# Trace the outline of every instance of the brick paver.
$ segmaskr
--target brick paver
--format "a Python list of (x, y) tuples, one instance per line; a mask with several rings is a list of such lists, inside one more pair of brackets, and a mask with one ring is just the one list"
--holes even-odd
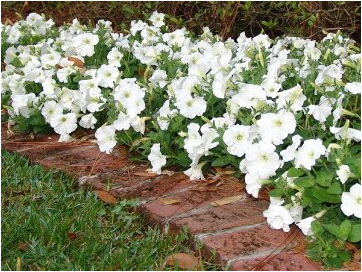
[[(161, 225), (165, 231), (174, 232), (179, 232), (181, 228), (187, 227), (195, 243), (203, 244), (202, 252), (205, 258), (216, 252), (218, 263), (232, 270), (321, 270), (321, 266), (305, 257), (305, 251), (303, 246), (304, 238), (297, 228), (288, 233), (278, 230), (273, 230), (268, 227), (262, 213), (268, 206), (268, 200), (254, 199), (246, 194), (242, 180), (238, 180), (231, 178), (221, 178), (215, 182), (211, 180), (194, 182), (189, 180), (183, 173), (175, 173), (171, 175), (154, 176), (145, 170), (150, 166), (128, 162), (127, 148), (120, 146), (115, 148), (114, 152), (108, 155), (100, 152), (94, 141), (80, 134), (74, 143), (58, 143), (58, 137), (54, 135), (38, 135), (34, 138), (24, 135), (17, 134), (9, 136), (5, 125), (2, 125), (2, 148), (29, 157), (34, 163), (38, 163), (48, 168), (54, 168), (62, 170), (76, 178), (80, 184), (103, 190), (110, 189), (110, 193), (119, 198), (136, 198), (140, 200), (139, 211), (145, 214), (150, 223)], [(211, 202), (231, 196), (241, 196), (237, 201), (219, 206), (212, 206)], [(175, 202), (169, 205), (167, 201)]]

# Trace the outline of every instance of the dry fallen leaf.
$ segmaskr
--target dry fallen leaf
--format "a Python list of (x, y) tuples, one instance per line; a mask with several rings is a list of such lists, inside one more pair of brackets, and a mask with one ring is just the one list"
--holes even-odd
[(180, 203), (180, 201), (175, 199), (160, 199), (159, 201), (163, 203), (164, 204), (169, 205), (173, 204)]
[(25, 243), (19, 243), (17, 247), (18, 249), (25, 252), (26, 250), (27, 252), (28, 247), (29, 246)]
[(350, 251), (356, 252), (358, 249), (355, 245), (349, 242), (345, 242), (345, 244), (344, 244), (346, 249)]
[(110, 204), (115, 204), (117, 201), (117, 199), (111, 194), (105, 191), (95, 190), (94, 192), (96, 193), (98, 198), (102, 200), (104, 202)]
[(165, 263), (166, 265), (175, 266), (177, 265), (179, 269), (194, 270), (198, 270), (199, 267), (200, 269), (198, 258), (190, 254), (184, 253), (178, 253), (168, 256)]
[(360, 262), (361, 260), (361, 249), (358, 249), (353, 255), (353, 260), (357, 262)]
[(132, 174), (136, 176), (147, 177), (154, 177), (159, 175), (157, 173), (149, 172), (136, 172)]
[(227, 168), (217, 167), (215, 167), (215, 170), (219, 176), (230, 175), (234, 174), (235, 172), (236, 171)]
[(69, 62), (70, 61), (73, 61), (74, 62), (74, 66), (76, 66), (80, 68), (84, 67), (83, 66), (83, 62), (79, 59), (74, 57), (68, 57)]
[(70, 241), (71, 240), (75, 240), (77, 237), (76, 233), (72, 232), (67, 234)]
[(220, 206), (232, 203), (238, 201), (242, 199), (242, 195), (238, 195), (230, 197), (229, 197), (211, 202), (210, 205), (217, 207), (215, 206)]
[(16, 265), (16, 269), (17, 271), (21, 271), (21, 258), (19, 257), (17, 257)]
[(361, 271), (361, 264), (360, 262), (350, 261), (351, 262), (344, 263), (343, 268), (342, 266), (342, 270), (353, 271)]

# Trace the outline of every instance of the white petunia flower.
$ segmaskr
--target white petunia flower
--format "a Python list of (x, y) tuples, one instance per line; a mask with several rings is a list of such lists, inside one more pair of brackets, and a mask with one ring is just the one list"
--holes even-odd
[(151, 82), (157, 86), (161, 87), (162, 88), (166, 85), (167, 75), (165, 71), (160, 69), (156, 69), (158, 70), (155, 70), (151, 77), (149, 78), (150, 82)]
[(278, 110), (279, 109), (289, 108), (293, 111), (296, 112), (301, 110), (304, 108), (302, 107), (307, 97), (303, 94), (303, 90), (299, 84), (298, 85), (287, 90), (278, 93), (278, 97), (276, 101)]
[(224, 76), (222, 72), (219, 72), (215, 74), (215, 76), (214, 80), (212, 84), (212, 89), (213, 93), (217, 98), (221, 98), (221, 99), (225, 98), (225, 94), (227, 87), (227, 83), (228, 79)]
[(185, 41), (185, 29), (178, 29), (172, 32), (163, 34), (162, 38), (164, 42), (165, 42), (170, 46), (177, 46), (181, 47)]
[(289, 225), (293, 224), (295, 222), (294, 221), (288, 210), (283, 206), (274, 204), (271, 203), (268, 209), (263, 212), (264, 217), (267, 217), (267, 221), (269, 225), (272, 229), (283, 229), (284, 232), (288, 232), (290, 229)]
[(165, 14), (161, 13), (159, 13), (156, 11), (154, 11), (150, 17), (149, 19), (155, 27), (163, 27), (161, 26), (165, 25), (164, 20)]
[(292, 138), (292, 145), (288, 146), (286, 149), (281, 151), (280, 153), (283, 158), (283, 162), (287, 162), (293, 160), (295, 157), (296, 151), (299, 146), (300, 146), (302, 138), (300, 135), (294, 135)]
[(176, 106), (179, 110), (181, 115), (182, 115), (190, 119), (192, 119), (196, 117), (196, 116), (200, 116), (206, 111), (207, 105), (206, 101), (201, 97), (196, 97), (192, 98), (190, 95), (189, 99), (184, 99), (175, 103)]
[(97, 120), (93, 115), (93, 114), (89, 113), (91, 114), (89, 114), (82, 116), (81, 120), (79, 121), (79, 125), (83, 127), (88, 129), (90, 128), (94, 129), (94, 125), (96, 124)]
[(141, 132), (139, 133), (144, 134), (145, 130), (145, 121), (149, 120), (151, 118), (149, 117), (142, 117), (136, 116), (131, 119), (131, 125), (136, 132)]
[(51, 121), (50, 125), (53, 127), (55, 132), (62, 135), (63, 134), (68, 134), (76, 130), (77, 126), (77, 118), (75, 113), (69, 113), (65, 114), (61, 114), (52, 118)]
[(159, 176), (161, 173), (161, 167), (165, 165), (166, 163), (166, 156), (161, 153), (160, 149), (160, 145), (159, 143), (157, 144), (153, 144), (153, 146), (151, 148), (151, 152), (148, 156), (148, 160), (151, 162), (152, 166), (152, 171), (158, 174)]
[(251, 174), (254, 178), (263, 180), (275, 175), (277, 170), (280, 166), (281, 162), (278, 155), (275, 151), (276, 147), (271, 143), (262, 141), (258, 143), (250, 145), (246, 152), (246, 168), (249, 174)]
[(119, 67), (121, 66), (121, 60), (123, 56), (123, 55), (117, 48), (113, 48), (108, 54), (107, 56), (108, 62), (108, 64), (112, 66)]
[(42, 65), (45, 68), (50, 68), (54, 66), (59, 63), (60, 59), (61, 59), (61, 55), (60, 54), (56, 52), (54, 52), (47, 54), (43, 54), (40, 58)]
[(116, 131), (113, 125), (105, 125), (99, 128), (98, 128), (96, 132), (95, 131), (95, 136), (97, 140), (97, 143), (99, 147), (101, 152), (105, 152), (109, 155), (112, 151), (117, 142), (116, 139)]
[(295, 157), (295, 168), (299, 168), (303, 167), (308, 170), (311, 170), (311, 167), (315, 165), (317, 159), (319, 158), (326, 153), (326, 148), (325, 148), (321, 139), (309, 139), (311, 140), (306, 140), (303, 144), (298, 150)]
[(311, 225), (314, 220), (317, 220), (312, 216), (301, 220), (296, 224), (303, 233), (304, 235), (308, 236), (312, 236), (313, 234), (311, 227)]
[(332, 99), (322, 96), (320, 100), (319, 105), (310, 105), (306, 107), (307, 109), (308, 107), (309, 111), (308, 113), (312, 115), (315, 119), (322, 123), (324, 123), (329, 116), (331, 115), (332, 111), (332, 105), (331, 101)]
[(140, 20), (136, 21), (131, 21), (131, 26), (130, 31), (133, 36), (139, 31), (144, 29), (147, 25), (147, 24)]
[(240, 157), (244, 155), (250, 144), (249, 137), (249, 126), (237, 125), (233, 125), (235, 126), (230, 126), (225, 132), (223, 136), (223, 140), (227, 146), (227, 151), (231, 154)]
[[(245, 176), (246, 189), (247, 193), (252, 195), (254, 198), (258, 198), (258, 195), (259, 191), (263, 185), (263, 180), (261, 180), (257, 178), (255, 178), (251, 175), (247, 173)], [(241, 168), (243, 167), (242, 163), (240, 166), (241, 171), (244, 172), (245, 172), (245, 168)], [(245, 165), (245, 160), (244, 163)]]
[(266, 95), (267, 96), (272, 98), (276, 98), (278, 95), (279, 90), (282, 88), (282, 85), (274, 81), (276, 80), (272, 79), (267, 78), (267, 79), (263, 81), (262, 86), (264, 88)]
[(117, 67), (109, 65), (105, 65), (103, 64), (97, 71), (97, 78), (99, 82), (99, 86), (104, 87), (108, 87), (113, 88), (116, 81), (119, 75), (119, 71)]
[(353, 140), (358, 142), (361, 141), (361, 131), (356, 129), (341, 127), (330, 127), (330, 132), (334, 134), (336, 139), (338, 140), (343, 139), (341, 140), (353, 139)]
[(14, 94), (14, 92), (11, 96), (12, 102), (11, 106), (12, 105), (14, 113), (19, 114), (27, 118), (29, 118), (31, 113), (33, 110), (33, 105), (38, 99), (35, 95), (34, 93), (24, 94)]
[(343, 185), (346, 182), (351, 175), (352, 174), (348, 165), (341, 165), (337, 171), (336, 171), (338, 178), (341, 182)]
[(350, 83), (346, 83), (345, 88), (345, 90), (353, 94), (361, 94), (361, 90), (362, 86), (361, 87), (361, 82), (354, 82)]
[(205, 165), (206, 161), (205, 162), (199, 163), (195, 165), (191, 165), (191, 168), (187, 169), (189, 170), (184, 171), (185, 174), (190, 177), (190, 180), (203, 180), (204, 178), (202, 171), (202, 167)]
[(58, 116), (62, 114), (63, 113), (63, 109), (59, 104), (52, 100), (53, 101), (47, 101), (45, 102), (41, 111), (42, 114), (45, 119), (46, 122), (50, 123), (53, 118)]
[(95, 52), (94, 47), (99, 41), (99, 36), (91, 33), (83, 33), (85, 34), (80, 34), (76, 36), (75, 35), (74, 43), (74, 47), (77, 54), (83, 57), (86, 56), (92, 56)]
[(130, 128), (131, 124), (131, 118), (129, 116), (122, 112), (120, 112), (118, 116), (118, 118), (113, 124), (115, 129), (118, 130), (128, 130)]
[(336, 82), (334, 81), (341, 81), (343, 74), (343, 68), (334, 64), (332, 64), (328, 66), (327, 67), (323, 66), (320, 67), (320, 70), (316, 79), (315, 82), (318, 85), (325, 83), (329, 85), (332, 85)]
[(284, 112), (275, 114), (273, 113), (268, 113), (261, 115), (261, 118), (256, 122), (259, 128), (259, 132), (263, 140), (270, 141), (274, 144), (278, 145), (282, 144), (284, 139), (290, 134), (294, 133), (296, 126), (296, 121), (294, 115), (290, 112)]
[(361, 186), (359, 183), (355, 184), (350, 188), (350, 192), (344, 192), (342, 193), (341, 202), (342, 200), (341, 208), (342, 212), (346, 215), (349, 216), (353, 215), (359, 218), (361, 218)]

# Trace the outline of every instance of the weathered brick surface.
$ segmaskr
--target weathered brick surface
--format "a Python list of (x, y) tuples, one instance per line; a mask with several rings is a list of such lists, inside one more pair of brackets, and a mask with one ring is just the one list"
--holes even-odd
[(169, 221), (171, 226), (180, 228), (181, 227), (187, 225), (191, 234), (213, 232), (243, 226), (247, 226), (265, 222), (265, 218), (263, 217), (262, 213), (269, 205), (267, 201), (257, 201), (245, 195), (245, 198), (241, 201), (239, 201), (225, 205), (216, 207), (209, 207), (209, 209), (195, 213), (185, 217), (176, 218)]
[(219, 261), (224, 264), (228, 263), (229, 260), (237, 258), (262, 255), (267, 252), (275, 250), (288, 250), (298, 245), (298, 241), (290, 238), (294, 237), (289, 233), (285, 233), (281, 230), (276, 230), (270, 229), (266, 223), (248, 226), (243, 226), (238, 229), (226, 231), (223, 233), (206, 236), (201, 235), (195, 237), (205, 244), (205, 250), (210, 252), (215, 249), (217, 250)]
[(237, 261), (232, 265), (230, 270), (237, 271), (300, 271), (318, 271), (322, 269), (317, 263), (310, 261), (307, 257), (300, 253), (284, 252), (280, 253), (271, 253), (267, 255), (254, 258), (247, 258), (241, 259)]
[(172, 194), (169, 194), (164, 198), (177, 200), (180, 202), (178, 203), (170, 205), (164, 204), (158, 199), (143, 204), (146, 214), (152, 219), (160, 221), (163, 221), (197, 209), (203, 209), (206, 211), (214, 207), (210, 206), (210, 202), (211, 202), (235, 195), (245, 195), (242, 184), (232, 181), (225, 181), (222, 185), (215, 187), (204, 186), (200, 184), (189, 188), (186, 190), (181, 190)]
[[(203, 252), (205, 259), (216, 250), (219, 263), (235, 270), (321, 270), (319, 264), (309, 261), (304, 255), (304, 248), (298, 245), (304, 238), (296, 227), (289, 233), (270, 229), (266, 223), (262, 213), (268, 207), (268, 201), (251, 198), (245, 192), (243, 182), (226, 177), (222, 182), (199, 181), (195, 182), (191, 181), (182, 173), (177, 173), (171, 176), (164, 175), (154, 176), (147, 174), (146, 170), (150, 166), (128, 162), (127, 149), (118, 145), (110, 155), (100, 153), (95, 143), (87, 137), (91, 132), (77, 132), (77, 141), (70, 143), (59, 143), (57, 135), (36, 135), (32, 138), (27, 135), (8, 135), (6, 126), (2, 124), (2, 148), (10, 151), (17, 152), (48, 168), (58, 168), (78, 179), (80, 185), (89, 185), (96, 189), (106, 190), (111, 189), (111, 193), (120, 198), (137, 198), (142, 202), (138, 209), (152, 222), (163, 226), (165, 230), (176, 232), (185, 226), (189, 229), (194, 241), (203, 243)], [(242, 199), (225, 205), (214, 207), (211, 202), (235, 195), (241, 195)], [(174, 204), (166, 204), (161, 201), (166, 199), (179, 201)]]

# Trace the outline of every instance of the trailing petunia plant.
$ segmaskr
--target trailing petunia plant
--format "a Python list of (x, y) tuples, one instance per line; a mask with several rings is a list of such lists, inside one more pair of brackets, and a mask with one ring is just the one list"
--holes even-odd
[(27, 18), (12, 25), (2, 25), (2, 107), (7, 110), (14, 128), (24, 132), (41, 132), (50, 128), (60, 135), (60, 141), (71, 141), (73, 132), (80, 128), (93, 129), (100, 151), (110, 153), (117, 144), (129, 145), (134, 160), (149, 160), (154, 173), (161, 174), (164, 167), (178, 165), (190, 179), (202, 179), (210, 167), (234, 167), (238, 176), (244, 175), (247, 193), (258, 199), (260, 189), (268, 190), (270, 197), (270, 207), (263, 213), (270, 227), (288, 232), (292, 224), (296, 224), (306, 236), (309, 243), (308, 253), (311, 258), (323, 261), (326, 267), (339, 267), (351, 257), (345, 247), (347, 242), (360, 247), (361, 233), (361, 50), (355, 46), (355, 42), (339, 33), (329, 33), (321, 42), (295, 37), (285, 37), (274, 40), (263, 34), (250, 39), (242, 32), (237, 40), (229, 39), (225, 41), (205, 27), (202, 35), (196, 36), (183, 28), (170, 32), (165, 23), (166, 15), (154, 12), (147, 22), (133, 21), (128, 33), (116, 33), (112, 31), (111, 22), (102, 20), (94, 27), (82, 25), (76, 18), (72, 24), (55, 27), (52, 20), (46, 20), (44, 15), (30, 14)]

